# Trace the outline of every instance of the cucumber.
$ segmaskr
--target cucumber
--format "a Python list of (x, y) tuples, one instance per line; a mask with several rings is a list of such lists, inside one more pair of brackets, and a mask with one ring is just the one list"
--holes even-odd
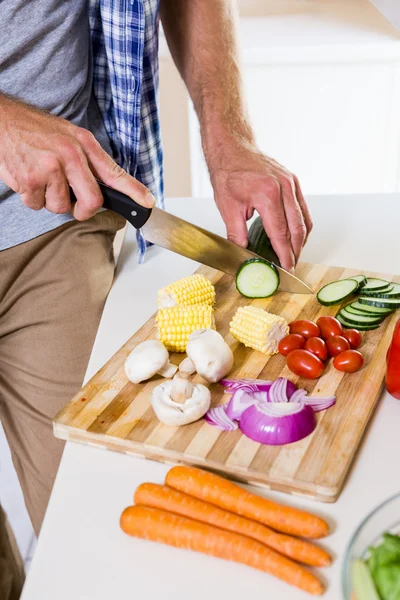
[(270, 240), (264, 229), (262, 221), (260, 217), (257, 217), (252, 223), (248, 232), (248, 249), (264, 259), (281, 267), (278, 257), (273, 248)]
[(387, 286), (379, 290), (362, 290), (360, 293), (367, 296), (377, 296), (381, 294), (386, 294), (391, 293), (394, 288), (394, 287), (391, 283)]
[(355, 308), (354, 308), (352, 304), (347, 304), (342, 310), (348, 313), (355, 315), (365, 315), (367, 316), (372, 314), (374, 314), (363, 310), (359, 310)]
[[(356, 326), (352, 323), (351, 323), (344, 317), (339, 313), (336, 316), (337, 320), (341, 323), (343, 327), (352, 329)], [(379, 328), (380, 324), (376, 324), (374, 325), (359, 325), (355, 328), (359, 330), (359, 331), (363, 331), (372, 330)]]
[(361, 294), (369, 297), (382, 298), (400, 298), (400, 284), (396, 283), (392, 283), (389, 287), (384, 289), (373, 292), (365, 293), (362, 290)]
[(355, 315), (348, 312), (344, 307), (339, 313), (343, 317), (350, 323), (352, 323), (357, 326), (370, 325), (377, 325), (381, 324), (384, 319), (384, 317), (373, 315)]
[(370, 314), (383, 315), (389, 315), (393, 313), (393, 309), (389, 308), (385, 308), (372, 306), (364, 304), (360, 304), (357, 300), (356, 302), (353, 302), (350, 306), (355, 310), (364, 314), (366, 313)]
[(400, 298), (379, 298), (367, 296), (360, 296), (358, 300), (360, 304), (391, 309), (396, 310), (400, 307)]
[(370, 290), (376, 290), (382, 289), (389, 285), (388, 281), (377, 278), (367, 278), (367, 283), (363, 286), (363, 291)]
[(359, 289), (363, 288), (366, 284), (367, 283), (367, 279), (365, 275), (361, 274), (360, 275), (356, 275), (351, 277), (350, 279), (354, 279), (354, 280), (358, 281), (359, 285)]
[(248, 298), (265, 298), (274, 294), (278, 289), (280, 280), (279, 273), (273, 264), (262, 259), (251, 259), (242, 264), (236, 276), (236, 288), (242, 295)]
[(341, 303), (358, 289), (358, 281), (354, 279), (346, 279), (332, 282), (324, 286), (318, 291), (317, 296), (318, 301), (325, 306), (330, 306)]
[(374, 581), (368, 566), (360, 559), (356, 559), (351, 566), (351, 578), (354, 595), (359, 600), (380, 600), (380, 597), (375, 587)]

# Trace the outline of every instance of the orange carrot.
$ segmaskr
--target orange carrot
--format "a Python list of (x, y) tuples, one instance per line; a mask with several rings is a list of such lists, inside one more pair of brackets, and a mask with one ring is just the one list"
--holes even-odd
[(331, 562), (331, 557), (326, 551), (313, 544), (293, 537), (278, 533), (267, 527), (256, 522), (227, 511), (208, 503), (168, 487), (150, 483), (144, 483), (137, 488), (134, 497), (135, 504), (162, 509), (228, 530), (252, 538), (297, 561), (313, 566), (328, 566)]
[(310, 513), (293, 508), (287, 507), (258, 496), (223, 478), (212, 473), (192, 467), (178, 466), (173, 468), (166, 474), (165, 485), (178, 490), (237, 514), (259, 522), (281, 532), (297, 536), (314, 539), (326, 536), (329, 532), (328, 524), (322, 519)]
[(142, 506), (132, 506), (125, 509), (121, 516), (120, 524), (123, 531), (132, 536), (202, 553), (243, 564), (271, 574), (288, 583), (314, 595), (321, 595), (324, 590), (323, 584), (303, 567), (254, 540), (242, 535), (226, 531), (219, 528), (161, 510)]

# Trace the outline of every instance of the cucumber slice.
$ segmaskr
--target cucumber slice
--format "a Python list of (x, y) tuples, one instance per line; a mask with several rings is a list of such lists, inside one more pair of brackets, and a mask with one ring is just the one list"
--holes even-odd
[(244, 296), (248, 298), (265, 298), (274, 294), (278, 289), (280, 280), (279, 273), (273, 264), (261, 259), (251, 259), (242, 264), (236, 276), (236, 286), (239, 292)]
[(382, 290), (375, 291), (377, 292), (364, 293), (364, 291), (360, 292), (363, 295), (370, 297), (383, 298), (400, 298), (400, 284), (396, 283), (392, 283), (389, 287)]
[(384, 294), (391, 293), (394, 288), (394, 287), (391, 283), (387, 286), (379, 290), (362, 290), (361, 294), (368, 296), (377, 296), (381, 294)]
[(353, 323), (355, 325), (379, 325), (384, 319), (384, 317), (373, 315), (355, 315), (349, 312), (345, 309), (341, 309), (340, 313), (349, 323)]
[(382, 289), (388, 286), (389, 282), (388, 281), (377, 278), (367, 278), (367, 282), (363, 288), (363, 291), (370, 290), (376, 290)]
[(367, 565), (360, 559), (353, 561), (351, 568), (351, 579), (354, 593), (357, 599), (358, 600), (380, 600), (380, 597), (377, 591), (370, 571)]
[[(347, 304), (342, 310), (348, 313), (355, 315), (362, 315), (371, 316), (372, 313), (354, 308), (353, 308), (352, 304)], [(377, 314), (376, 316), (381, 316)]]
[(359, 285), (359, 289), (363, 288), (366, 284), (367, 283), (367, 279), (365, 275), (361, 274), (360, 275), (356, 275), (351, 277), (350, 279), (354, 279), (354, 280), (358, 281)]
[(393, 309), (389, 308), (385, 308), (373, 306), (370, 306), (365, 304), (361, 304), (358, 302), (353, 302), (350, 306), (355, 310), (364, 314), (366, 313), (370, 314), (383, 315), (387, 316), (393, 313)]
[[(352, 329), (356, 326), (352, 323), (351, 323), (344, 317), (339, 313), (336, 316), (336, 317), (343, 327)], [(364, 331), (378, 329), (380, 325), (381, 324), (376, 324), (378, 325), (359, 325), (355, 328), (360, 331)]]
[(400, 298), (379, 298), (367, 296), (359, 296), (358, 302), (363, 305), (370, 305), (368, 306), (387, 308), (394, 310), (400, 308)]
[(329, 283), (322, 287), (317, 294), (317, 298), (320, 303), (325, 306), (329, 306), (341, 303), (344, 300), (358, 289), (358, 282), (354, 279), (345, 279)]

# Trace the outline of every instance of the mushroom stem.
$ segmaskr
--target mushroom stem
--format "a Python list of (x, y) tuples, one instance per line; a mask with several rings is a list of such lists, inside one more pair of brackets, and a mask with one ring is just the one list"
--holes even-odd
[(172, 378), (175, 374), (177, 372), (178, 368), (177, 366), (168, 361), (167, 361), (163, 367), (156, 372), (163, 377), (168, 378)]
[(188, 399), (192, 397), (194, 388), (192, 384), (189, 379), (191, 373), (177, 372), (172, 381), (172, 385), (170, 397), (174, 402), (184, 404)]
[(192, 360), (188, 357), (187, 357), (180, 363), (179, 367), (179, 371), (182, 375), (185, 374), (191, 375), (195, 373), (196, 369), (194, 364)]

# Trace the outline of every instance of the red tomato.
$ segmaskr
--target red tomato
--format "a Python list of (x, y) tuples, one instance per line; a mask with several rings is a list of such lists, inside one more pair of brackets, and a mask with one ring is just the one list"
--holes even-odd
[(358, 330), (354, 329), (348, 329), (343, 332), (343, 337), (345, 337), (348, 341), (352, 349), (356, 349), (360, 347), (362, 342), (362, 335)]
[(298, 320), (293, 322), (289, 324), (290, 332), (294, 334), (299, 334), (306, 338), (316, 337), (320, 337), (320, 330), (318, 326), (314, 322), (307, 320)]
[(322, 338), (326, 340), (327, 338), (335, 336), (339, 336), (343, 335), (343, 329), (341, 324), (336, 318), (329, 316), (324, 316), (317, 319), (317, 324), (321, 330), (321, 334)]
[(355, 350), (346, 350), (334, 358), (333, 364), (336, 369), (343, 372), (349, 373), (353, 373), (361, 369), (364, 363), (364, 357), (359, 351)]
[(328, 355), (327, 348), (324, 340), (318, 337), (312, 337), (307, 340), (304, 348), (316, 356), (322, 361), (326, 360)]
[(396, 325), (391, 343), (387, 355), (387, 362), (386, 385), (387, 391), (396, 399), (400, 400), (400, 319)]
[(304, 348), (306, 341), (302, 335), (298, 334), (289, 334), (280, 340), (278, 347), (278, 351), (282, 356), (286, 356), (292, 351), (296, 349), (300, 349)]
[(331, 357), (335, 357), (345, 351), (350, 349), (350, 343), (345, 337), (341, 336), (335, 336), (327, 338), (326, 343), (328, 351)]
[(315, 379), (321, 376), (324, 370), (324, 366), (320, 359), (309, 351), (301, 349), (291, 351), (287, 357), (287, 366), (296, 375), (310, 379)]

